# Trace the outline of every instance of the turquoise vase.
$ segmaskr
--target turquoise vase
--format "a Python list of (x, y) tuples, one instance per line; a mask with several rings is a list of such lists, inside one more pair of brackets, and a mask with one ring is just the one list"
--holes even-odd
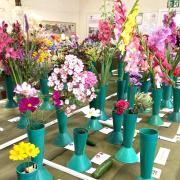
[(126, 80), (124, 94), (124, 99), (127, 99), (128, 95), (128, 91), (129, 81), (129, 73), (125, 73), (124, 76), (124, 80)]
[(129, 108), (133, 109), (134, 108), (135, 100), (135, 96), (137, 92), (138, 88), (137, 86), (133, 85), (134, 86), (129, 86), (128, 91), (128, 96)]
[(14, 99), (13, 100), (14, 92), (14, 86), (12, 78), (10, 75), (6, 75), (5, 77), (5, 81), (6, 91), (7, 101), (5, 105), (5, 108), (14, 108), (18, 106)]
[(142, 82), (142, 83), (140, 88), (141, 92), (146, 93), (148, 93), (151, 85), (151, 82), (149, 81), (146, 81)]
[(141, 175), (135, 180), (153, 180), (152, 176), (152, 172), (154, 161), (156, 149), (158, 138), (158, 132), (155, 130), (153, 129), (143, 128), (139, 130), (140, 134), (140, 159)]
[(159, 126), (163, 124), (164, 123), (162, 119), (159, 115), (161, 103), (162, 95), (162, 88), (158, 88), (160, 89), (153, 89), (152, 92), (153, 105), (152, 106), (152, 115), (150, 118), (149, 117), (147, 122), (152, 125)]
[(38, 166), (37, 179), (40, 180), (53, 180), (53, 177), (43, 165), (44, 151), (44, 144), (45, 138), (44, 140), (45, 133), (45, 129), (43, 124), (38, 124), (36, 127), (36, 129), (28, 129), (28, 136), (29, 142), (33, 144), (37, 147), (39, 148), (40, 152), (35, 158), (32, 158), (32, 161), (36, 163)]
[(28, 114), (28, 112), (24, 112), (26, 113), (20, 113), (20, 118), (17, 125), (17, 128), (24, 129), (26, 129), (29, 123)]
[(51, 101), (50, 100), (49, 90), (48, 83), (48, 79), (40, 79), (40, 86), (41, 92), (44, 97), (43, 96), (43, 101), (40, 107), (41, 110), (49, 111), (54, 109), (54, 106), (53, 106)]
[(122, 79), (123, 78), (124, 70), (124, 62), (121, 58), (121, 60), (118, 59), (118, 79)]
[(124, 114), (123, 127), (123, 146), (115, 155), (115, 159), (118, 161), (125, 163), (136, 163), (138, 160), (137, 154), (136, 153), (133, 147), (132, 148), (134, 134), (136, 126), (137, 119), (137, 115), (135, 114)]
[(178, 88), (173, 88), (173, 112), (168, 116), (168, 120), (174, 122), (180, 122), (180, 89)]
[(56, 114), (58, 122), (59, 132), (57, 136), (55, 138), (53, 142), (53, 144), (59, 147), (63, 147), (69, 144), (73, 141), (71, 136), (69, 132), (68, 131), (67, 124), (68, 122), (68, 118), (64, 111), (62, 111), (58, 109), (56, 109)]
[(122, 124), (123, 120), (123, 114), (121, 115), (118, 114), (114, 111), (112, 111), (113, 123), (113, 131), (108, 135), (107, 140), (109, 142), (112, 144), (122, 144), (123, 139), (121, 129)]
[(103, 128), (102, 124), (100, 123), (98, 117), (91, 117), (88, 122), (86, 126), (86, 128), (90, 131), (97, 131)]
[(161, 108), (165, 108), (172, 109), (173, 107), (171, 100), (172, 92), (172, 86), (168, 85), (166, 86), (164, 83), (163, 88), (163, 96), (161, 104)]
[(85, 148), (88, 135), (88, 131), (86, 129), (82, 128), (76, 128), (73, 130), (74, 138), (74, 142), (75, 150), (74, 154), (68, 163), (67, 166), (69, 168), (79, 172), (84, 172), (91, 168), (92, 165), (91, 162), (87, 156), (85, 152)]
[(107, 85), (103, 85), (105, 86), (101, 86), (99, 91), (98, 98), (98, 108), (100, 111), (100, 115), (99, 120), (101, 120), (105, 121), (109, 119), (109, 116), (106, 114), (105, 109), (106, 96), (107, 92)]
[(125, 94), (125, 90), (126, 80), (117, 80), (117, 97), (118, 101), (122, 99), (125, 99), (125, 95), (123, 94)]
[(25, 162), (20, 164), (16, 167), (17, 179), (20, 180), (38, 180), (37, 171), (38, 173), (38, 166), (37, 169), (30, 173), (24, 173), (25, 168), (26, 168), (35, 164), (34, 162)]

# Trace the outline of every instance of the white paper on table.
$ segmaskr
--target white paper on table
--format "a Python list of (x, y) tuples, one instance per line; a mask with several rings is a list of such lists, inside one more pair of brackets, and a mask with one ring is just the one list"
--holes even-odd
[(158, 179), (160, 179), (161, 174), (162, 170), (157, 168), (153, 167), (152, 172), (152, 177)]
[(167, 127), (167, 128), (171, 126), (172, 123), (170, 122), (165, 122), (161, 125), (159, 126), (163, 127)]
[(74, 146), (74, 142), (71, 143), (64, 147), (66, 149), (73, 151), (75, 150)]
[(164, 140), (169, 142), (176, 143), (176, 138), (174, 137), (175, 138), (170, 138), (162, 136), (159, 136), (159, 139)]
[(142, 119), (143, 118), (137, 118), (137, 123), (139, 123)]
[(140, 153), (141, 152), (137, 153), (138, 161), (140, 164)]
[(180, 124), (179, 126), (176, 134), (180, 135)]
[(96, 169), (92, 167), (90, 169), (86, 171), (86, 173), (91, 174), (94, 172), (95, 172)]
[(166, 115), (163, 113), (159, 113), (160, 118), (161, 117), (164, 117)]
[(91, 162), (92, 162), (96, 164), (100, 165), (105, 161), (111, 157), (111, 156), (105, 153), (101, 152), (97, 153), (91, 160)]
[(105, 127), (100, 130), (98, 131), (105, 134), (108, 134), (113, 131), (113, 129), (108, 127)]
[(176, 135), (175, 134), (176, 141), (180, 141), (180, 136)]
[(165, 165), (170, 152), (170, 149), (160, 147), (160, 148), (154, 162), (158, 164)]
[(162, 111), (167, 112), (172, 112), (173, 110), (174, 109), (163, 108)]
[(4, 130), (4, 128), (0, 127), (0, 132), (3, 132)]
[(13, 123), (14, 122), (18, 122), (20, 119), (19, 115), (18, 117), (15, 117), (8, 120), (9, 122)]

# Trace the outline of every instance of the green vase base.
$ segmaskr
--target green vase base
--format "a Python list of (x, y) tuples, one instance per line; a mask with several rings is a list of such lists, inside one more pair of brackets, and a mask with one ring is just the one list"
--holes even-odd
[(122, 134), (121, 132), (116, 132), (114, 131), (110, 133), (107, 138), (107, 141), (112, 144), (122, 144), (123, 139)]
[(180, 122), (180, 112), (171, 112), (173, 113), (169, 114), (168, 119), (169, 121), (174, 122)]
[(53, 142), (54, 145), (58, 147), (64, 147), (69, 144), (73, 142), (71, 135), (67, 132), (65, 133), (59, 133), (56, 137)]
[(138, 162), (138, 158), (136, 153), (134, 149), (132, 147), (130, 148), (123, 147), (115, 154), (115, 158), (118, 162), (119, 161), (123, 163), (134, 163)]
[(45, 101), (41, 104), (40, 109), (40, 110), (49, 111), (53, 110), (54, 108), (54, 107), (50, 101)]
[(37, 179), (40, 180), (53, 180), (53, 176), (52, 175), (46, 168), (42, 166), (42, 167), (39, 168), (37, 174)]
[(109, 117), (106, 113), (105, 111), (101, 111), (101, 115), (97, 118), (100, 120), (105, 121), (109, 119)]
[(91, 131), (97, 131), (103, 128), (102, 124), (99, 122), (98, 118), (94, 119), (90, 119), (86, 126), (87, 129)]
[(161, 108), (165, 108), (172, 109), (173, 107), (173, 105), (170, 100), (162, 100), (161, 104)]
[(26, 129), (28, 125), (28, 119), (27, 119), (23, 117), (24, 118), (20, 118), (19, 122), (18, 120), (17, 128), (22, 129)]
[(155, 179), (151, 177), (151, 178), (146, 179), (139, 176), (139, 177), (136, 178), (136, 180), (153, 180)]
[(5, 103), (5, 108), (11, 109), (9, 108), (14, 108), (18, 107), (18, 105), (13, 99), (11, 100), (7, 100), (6, 105)]
[(84, 172), (91, 168), (92, 165), (90, 160), (88, 158), (86, 154), (80, 155), (78, 155), (74, 154), (72, 158), (70, 160), (67, 165), (67, 167), (78, 172)]
[(159, 126), (163, 124), (164, 123), (162, 119), (159, 115), (160, 114), (156, 115), (152, 115), (147, 121), (148, 123), (155, 126)]

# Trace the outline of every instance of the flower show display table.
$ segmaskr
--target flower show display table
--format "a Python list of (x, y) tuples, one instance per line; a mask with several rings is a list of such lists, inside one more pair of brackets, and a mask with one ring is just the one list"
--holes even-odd
[[(154, 167), (161, 170), (160, 180), (178, 180), (180, 176), (180, 155), (179, 157), (180, 141), (175, 143), (163, 140), (159, 140), (157, 147), (156, 155), (160, 148), (161, 147), (165, 148), (170, 149), (169, 155), (165, 165), (161, 165), (156, 163), (155, 162)], [(74, 151), (59, 147), (55, 147), (52, 143), (53, 139), (58, 131), (57, 124), (54, 124), (46, 128), (45, 145), (45, 159), (54, 163), (65, 166), (70, 159)], [(2, 108), (3, 103), (1, 103), (0, 113), (1, 111), (0, 120), (0, 127), (4, 129), (4, 131), (0, 131), (0, 145), (1, 145), (13, 139), (23, 135), (27, 131), (18, 129), (16, 127), (17, 122), (9, 122), (8, 120), (14, 117), (18, 116), (17, 110), (7, 110)], [(140, 173), (140, 163), (130, 164), (126, 164), (120, 163), (114, 160), (113, 165), (110, 170), (103, 175), (100, 179), (105, 180), (134, 180)], [(99, 131), (95, 133), (90, 133), (89, 139), (96, 143), (96, 146), (86, 146), (86, 153), (91, 160), (97, 153), (102, 152), (107, 154), (113, 157), (114, 155), (119, 149), (122, 145), (112, 145), (107, 142), (107, 135)], [(9, 154), (9, 149), (12, 147), (7, 147), (0, 150), (0, 179), (5, 180), (12, 180), (16, 176), (15, 173), (16, 162), (12, 163), (8, 158)], [(179, 125), (178, 123), (172, 123), (170, 127), (155, 127), (147, 124), (146, 121), (150, 114), (144, 114), (146, 115), (141, 114), (139, 115), (142, 119), (137, 125), (136, 129), (143, 127), (153, 128), (158, 130), (160, 135), (168, 138), (173, 139), (178, 129)], [(70, 134), (75, 127), (84, 127), (87, 122), (82, 112), (79, 112), (69, 117), (69, 121), (68, 126)], [(54, 179), (69, 180), (80, 179), (50, 166), (46, 165), (46, 168), (54, 175)], [(108, 96), (116, 92), (116, 86), (115, 77), (113, 77), (110, 83), (108, 92)], [(111, 115), (112, 107), (113, 103), (116, 101), (116, 97), (112, 97), (111, 99), (107, 100), (106, 107), (107, 113)], [(137, 135), (134, 142), (133, 146), (138, 154), (139, 151), (139, 135)], [(166, 116), (168, 112), (160, 111), (166, 115), (163, 118), (166, 122), (167, 120)], [(98, 164), (92, 163), (92, 168), (97, 168)], [(55, 117), (51, 116), (50, 120), (54, 120)], [(84, 174), (91, 177), (91, 175), (87, 173), (82, 173)]]

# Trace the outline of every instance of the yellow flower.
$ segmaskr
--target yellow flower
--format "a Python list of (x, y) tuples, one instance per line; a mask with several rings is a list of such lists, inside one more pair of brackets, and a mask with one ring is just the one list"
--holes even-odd
[(33, 144), (29, 144), (29, 146), (26, 151), (26, 153), (29, 157), (33, 157), (33, 158), (37, 156), (38, 155), (40, 151), (39, 152), (39, 148), (35, 147), (35, 145)]

